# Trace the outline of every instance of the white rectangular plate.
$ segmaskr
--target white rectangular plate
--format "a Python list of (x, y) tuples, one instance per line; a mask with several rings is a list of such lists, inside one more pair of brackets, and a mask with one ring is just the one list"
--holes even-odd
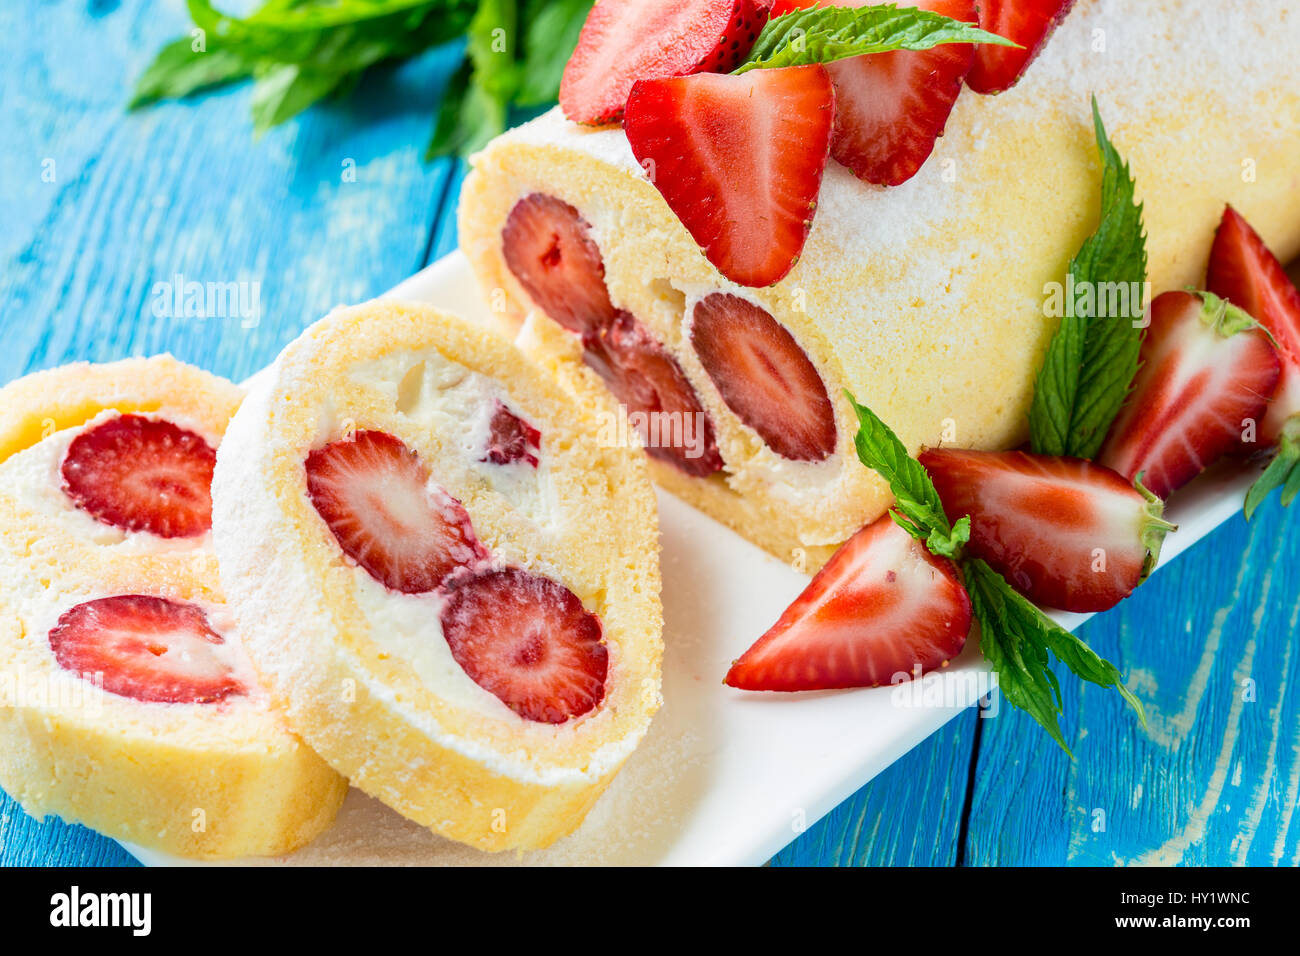
[[(920, 694), (914, 684), (868, 690), (787, 695), (745, 694), (720, 683), (728, 665), (774, 622), (807, 582), (807, 578), (674, 497), (659, 492), (665, 617), (664, 704), (645, 739), (577, 832), (544, 852), (488, 855), (436, 836), (353, 789), (334, 826), (309, 846), (287, 857), (246, 862), (312, 865), (452, 864), (456, 865), (569, 864), (761, 865), (796, 836), (796, 824), (812, 824), (989, 690), (991, 681), (973, 641), (953, 665), (923, 679)], [(1255, 472), (1223, 471), (1205, 474), (1171, 501), (1169, 515), (1181, 528), (1164, 545), (1164, 565), (1238, 511)], [(424, 301), (481, 321), (487, 317), (468, 263), (460, 253), (452, 253), (391, 290), (389, 296)], [(182, 859), (128, 845), (126, 849), (146, 864), (183, 864)], [(1053, 617), (1072, 630), (1088, 616), (1059, 613)]]

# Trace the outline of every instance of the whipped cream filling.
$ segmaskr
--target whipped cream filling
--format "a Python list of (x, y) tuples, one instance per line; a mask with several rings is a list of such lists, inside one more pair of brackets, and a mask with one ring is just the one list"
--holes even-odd
[[(413, 446), (430, 472), (430, 485), (455, 495), (455, 488), (485, 485), (545, 535), (559, 518), (551, 465), (544, 450), (536, 467), (522, 460), (503, 465), (481, 460), (488, 445), (491, 418), (499, 403), (543, 432), (543, 446), (546, 426), (517, 407), (499, 382), (453, 361), (434, 348), (415, 353), (404, 352), (359, 364), (346, 373), (350, 383), (385, 395), (402, 416), (414, 424), (413, 432), (436, 436), (441, 454), (432, 458), (407, 436), (396, 435)], [(499, 719), (519, 719), (503, 702), (474, 682), (454, 659), (440, 623), (445, 600), (439, 591), (411, 595), (392, 590), (350, 560), (355, 581), (354, 597), (370, 626), (371, 638), (383, 652), (407, 663), (425, 687), (450, 704)], [(321, 416), (314, 448), (336, 439), (349, 428), (366, 429), (367, 423), (346, 421), (334, 413)], [(503, 556), (495, 555), (484, 566), (504, 565)], [(462, 501), (474, 521), (471, 502)], [(551, 569), (533, 568), (541, 573), (555, 576)]]
[[(269, 699), (242, 644), (233, 614), (225, 605), (189, 600), (141, 586), (128, 589), (95, 589), (83, 584), (76, 589), (42, 588), (33, 587), (11, 591), (9, 599), (24, 625), (28, 639), (24, 644), (26, 651), (15, 663), (12, 672), (0, 676), (12, 682), (12, 691), (23, 694), (29, 703), (34, 700), (33, 691), (38, 684), (50, 707), (68, 706), (103, 709), (111, 701), (164, 714), (177, 708), (224, 712), (247, 704), (269, 710)], [(173, 703), (141, 700), (105, 690), (95, 674), (83, 674), (66, 669), (57, 661), (48, 636), (64, 614), (80, 604), (128, 593), (167, 598), (179, 604), (194, 605), (202, 610), (210, 627), (222, 638), (223, 643), (209, 645), (204, 648), (244, 686), (244, 692), (210, 703)]]
[[(34, 445), (15, 454), (0, 465), (0, 481), (9, 497), (20, 507), (44, 519), (73, 537), (124, 555), (152, 555), (211, 550), (211, 533), (185, 538), (163, 538), (148, 532), (132, 532), (101, 521), (76, 506), (63, 489), (62, 464), (71, 443), (80, 435), (121, 414), (109, 408), (82, 425), (55, 432)], [(135, 413), (147, 418), (166, 421), (199, 435), (215, 449), (221, 440), (185, 415), (166, 413)]]

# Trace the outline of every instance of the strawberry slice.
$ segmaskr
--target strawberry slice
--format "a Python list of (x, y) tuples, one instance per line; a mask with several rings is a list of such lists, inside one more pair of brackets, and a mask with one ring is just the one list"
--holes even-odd
[(598, 334), (584, 337), (584, 359), (602, 378), (611, 392), (625, 407), (629, 420), (641, 433), (648, 454), (673, 465), (688, 475), (704, 478), (722, 469), (723, 463), (717, 448), (713, 425), (677, 361), (650, 331), (630, 313), (619, 311), (616, 320)]
[[(648, 454), (676, 465), (687, 474), (701, 478), (722, 469), (711, 422), (676, 360), (645, 326), (626, 311), (615, 309), (609, 298), (602, 255), (590, 235), (590, 227), (574, 207), (546, 194), (533, 194), (518, 202), (509, 215), (502, 235), (506, 263), (533, 301), (559, 324), (580, 336), (586, 363), (604, 379), (609, 389), (624, 405), (646, 442)], [(661, 441), (666, 426), (669, 435), (694, 441)], [(657, 436), (647, 434), (657, 415)]]
[(510, 567), (455, 577), (448, 585), (447, 599), (441, 617), (443, 632), (453, 656), (469, 677), (524, 719), (556, 725), (593, 710), (604, 698), (609, 653), (602, 641), (602, 624), (568, 588), (551, 579)]
[(669, 79), (637, 81), (628, 100), (624, 128), (635, 157), (709, 260), (728, 279), (751, 288), (771, 285), (786, 276), (800, 256), (810, 228), (828, 154), (834, 111), (834, 93), (825, 67), (816, 65), (779, 69), (758, 69), (738, 76), (705, 74)]
[(1164, 499), (1223, 455), (1241, 447), (1244, 424), (1262, 420), (1280, 373), (1279, 357), (1265, 333), (1252, 318), (1219, 297), (1178, 291), (1161, 294), (1151, 305), (1151, 322), (1141, 349), (1140, 367), (1131, 392), (1096, 460), (1132, 481), (1137, 478), (1154, 494)]
[(971, 623), (971, 603), (951, 560), (936, 558), (886, 515), (856, 533), (836, 553), (774, 625), (732, 665), (724, 681), (729, 686), (747, 690), (798, 691), (888, 685), (899, 673), (909, 678), (944, 665), (962, 651)]
[[(830, 155), (867, 183), (896, 186), (913, 177), (929, 157), (944, 129), (975, 56), (973, 44), (947, 44), (925, 51), (902, 50), (842, 59), (825, 64), (835, 90), (835, 116)], [(897, 4), (934, 12), (965, 23), (978, 22), (974, 0), (915, 0)], [(874, 0), (838, 0), (830, 5), (817, 0), (778, 0), (772, 16), (815, 6), (861, 7), (873, 4)]]
[(535, 304), (551, 318), (569, 330), (581, 334), (594, 333), (614, 319), (615, 312), (605, 282), (605, 270), (601, 254), (590, 234), (590, 227), (574, 207), (552, 196), (536, 193), (525, 197), (512, 208), (502, 233), (503, 257), (508, 267)]
[(982, 94), (998, 94), (1015, 85), (1046, 42), (1052, 32), (1071, 10), (1074, 0), (979, 0), (980, 26), (985, 30), (1009, 39), (1020, 45), (1021, 49), (983, 44), (976, 46), (974, 63), (965, 81), (971, 89)]
[(690, 333), (694, 348), (726, 404), (778, 454), (793, 461), (822, 461), (835, 451), (836, 429), (833, 408), (820, 374), (790, 332), (761, 307), (731, 294), (713, 293), (695, 305)]
[(47, 637), (59, 666), (94, 681), (101, 677), (104, 691), (146, 702), (175, 703), (212, 703), (247, 693), (247, 689), (230, 667), (224, 639), (212, 628), (203, 610), (195, 605), (152, 596), (133, 594), (98, 599), (76, 605), (62, 615)]
[(1024, 595), (1042, 605), (1078, 612), (1107, 610), (1133, 591), (1154, 567), (1164, 535), (1172, 526), (1162, 519), (1159, 499), (1148, 499), (1113, 470), (1081, 459), (1032, 455), (1019, 451), (1001, 452), (931, 449), (919, 456), (937, 488), (951, 521), (970, 514), (972, 521), (967, 553), (986, 561)]
[(512, 412), (498, 399), (489, 426), (488, 444), (481, 461), (501, 465), (506, 465), (522, 460), (535, 469), (539, 463), (541, 432)]
[(62, 490), (78, 508), (88, 513), (98, 521), (131, 532), (147, 532), (167, 539), (202, 535), (211, 528), (211, 505), (210, 488), (216, 456), (214, 449), (200, 436), (167, 421), (128, 413), (86, 430), (71, 441), (61, 465)]
[(1281, 375), (1274, 398), (1259, 432), (1262, 441), (1270, 445), (1277, 440), (1287, 419), (1300, 411), (1300, 292), (1258, 234), (1236, 210), (1229, 206), (1225, 210), (1211, 250), (1207, 281), (1208, 290), (1245, 310), (1271, 334), (1277, 345), (1282, 363)]
[(564, 70), (559, 91), (560, 104), (570, 121), (587, 124), (602, 124), (616, 121), (623, 113), (628, 96), (636, 80), (665, 78), (703, 72), (729, 73), (746, 56), (767, 21), (771, 0), (602, 0), (593, 7), (583, 27), (575, 49)]
[(488, 554), (475, 536), (469, 517), (460, 503), (430, 481), (429, 472), (413, 451), (392, 435), (378, 431), (358, 431), (353, 437), (338, 440), (310, 453), (305, 464), (308, 493), (315, 508), (331, 530), (344, 553), (391, 590), (414, 594), (434, 590), (452, 571), (484, 561)]

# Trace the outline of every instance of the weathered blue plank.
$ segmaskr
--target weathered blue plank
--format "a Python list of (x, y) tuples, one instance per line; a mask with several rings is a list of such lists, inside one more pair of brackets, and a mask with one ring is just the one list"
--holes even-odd
[(978, 759), (968, 851), (971, 864), (1204, 864), (1295, 865), (1300, 861), (1300, 827), (1295, 812), (1300, 796), (1300, 662), (1294, 645), (1300, 594), (1300, 536), (1293, 513), (1282, 511), (1274, 500), (1248, 525), (1237, 517), (1155, 577), (1115, 611), (1094, 619), (1081, 632), (1093, 647), (1123, 667), (1149, 714), (1145, 733), (1116, 695), (1066, 679), (1064, 731), (1078, 759), (1072, 763), (1018, 712), (987, 722)]
[(774, 866), (951, 866), (957, 862), (959, 833), (978, 714), (972, 710), (958, 716), (800, 836), (770, 862)]

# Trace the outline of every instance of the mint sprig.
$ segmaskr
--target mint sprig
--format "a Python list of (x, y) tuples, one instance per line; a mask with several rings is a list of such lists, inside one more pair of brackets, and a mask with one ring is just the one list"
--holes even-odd
[(884, 477), (897, 500), (890, 516), (916, 539), (923, 541), (932, 553), (958, 562), (981, 633), (981, 651), (998, 678), (998, 685), (1010, 703), (1030, 714), (1066, 752), (1070, 753), (1057, 721), (1063, 711), (1059, 683), (1049, 664), (1053, 655), (1079, 678), (1106, 688), (1115, 687), (1137, 714), (1144, 727), (1147, 721), (1140, 701), (1123, 685), (1118, 669), (1091, 650), (1086, 643), (1048, 618), (1040, 609), (1012, 588), (1003, 577), (983, 560), (965, 555), (962, 550), (970, 535), (969, 515), (950, 525), (935, 485), (922, 464), (910, 455), (895, 434), (877, 415), (846, 392), (860, 422), (855, 444), (861, 462)]
[(139, 109), (165, 99), (177, 99), (244, 79), (253, 79), (252, 115), (255, 133), (261, 133), (322, 100), (351, 92), (366, 71), (380, 63), (402, 61), (468, 33), (464, 58), (443, 97), (428, 155), (469, 154), (507, 127), (511, 107), (534, 107), (555, 100), (563, 68), (594, 0), (269, 0), (244, 18), (221, 12), (210, 0), (186, 0), (195, 30), (164, 46), (138, 79), (127, 108)]
[(969, 24), (933, 12), (912, 8), (900, 8), (892, 3), (854, 8), (842, 7), (818, 7), (794, 11), (771, 20), (764, 27), (747, 57), (733, 72), (737, 74), (760, 68), (778, 68), (831, 62), (843, 58), (900, 50), (926, 50), (942, 44), (967, 43), (1019, 46), (1012, 41)]
[(859, 419), (859, 429), (854, 439), (859, 459), (885, 479), (895, 497), (895, 506), (891, 511), (894, 520), (914, 538), (923, 542), (933, 554), (953, 559), (960, 557), (961, 546), (969, 540), (970, 518), (966, 515), (954, 525), (950, 523), (931, 479), (921, 463), (909, 455), (905, 447), (888, 426), (868, 408), (857, 403), (853, 396), (845, 392)]
[[(1029, 417), (1032, 450), (1039, 454), (1072, 456), (1091, 459), (1096, 455), (1125, 399), (1137, 369), (1143, 331), (1133, 316), (1081, 315), (1067, 303), (1067, 310), (1049, 346), (1037, 379)], [(1131, 171), (1108, 138), (1095, 97), (1092, 102), (1095, 132), (1103, 166), (1101, 217), (1097, 231), (1086, 240), (1070, 264), (1067, 290), (1091, 290), (1095, 304), (1105, 291), (1122, 288), (1142, 290), (1146, 277), (1147, 257), (1141, 205), (1135, 203), (1135, 186)]]

